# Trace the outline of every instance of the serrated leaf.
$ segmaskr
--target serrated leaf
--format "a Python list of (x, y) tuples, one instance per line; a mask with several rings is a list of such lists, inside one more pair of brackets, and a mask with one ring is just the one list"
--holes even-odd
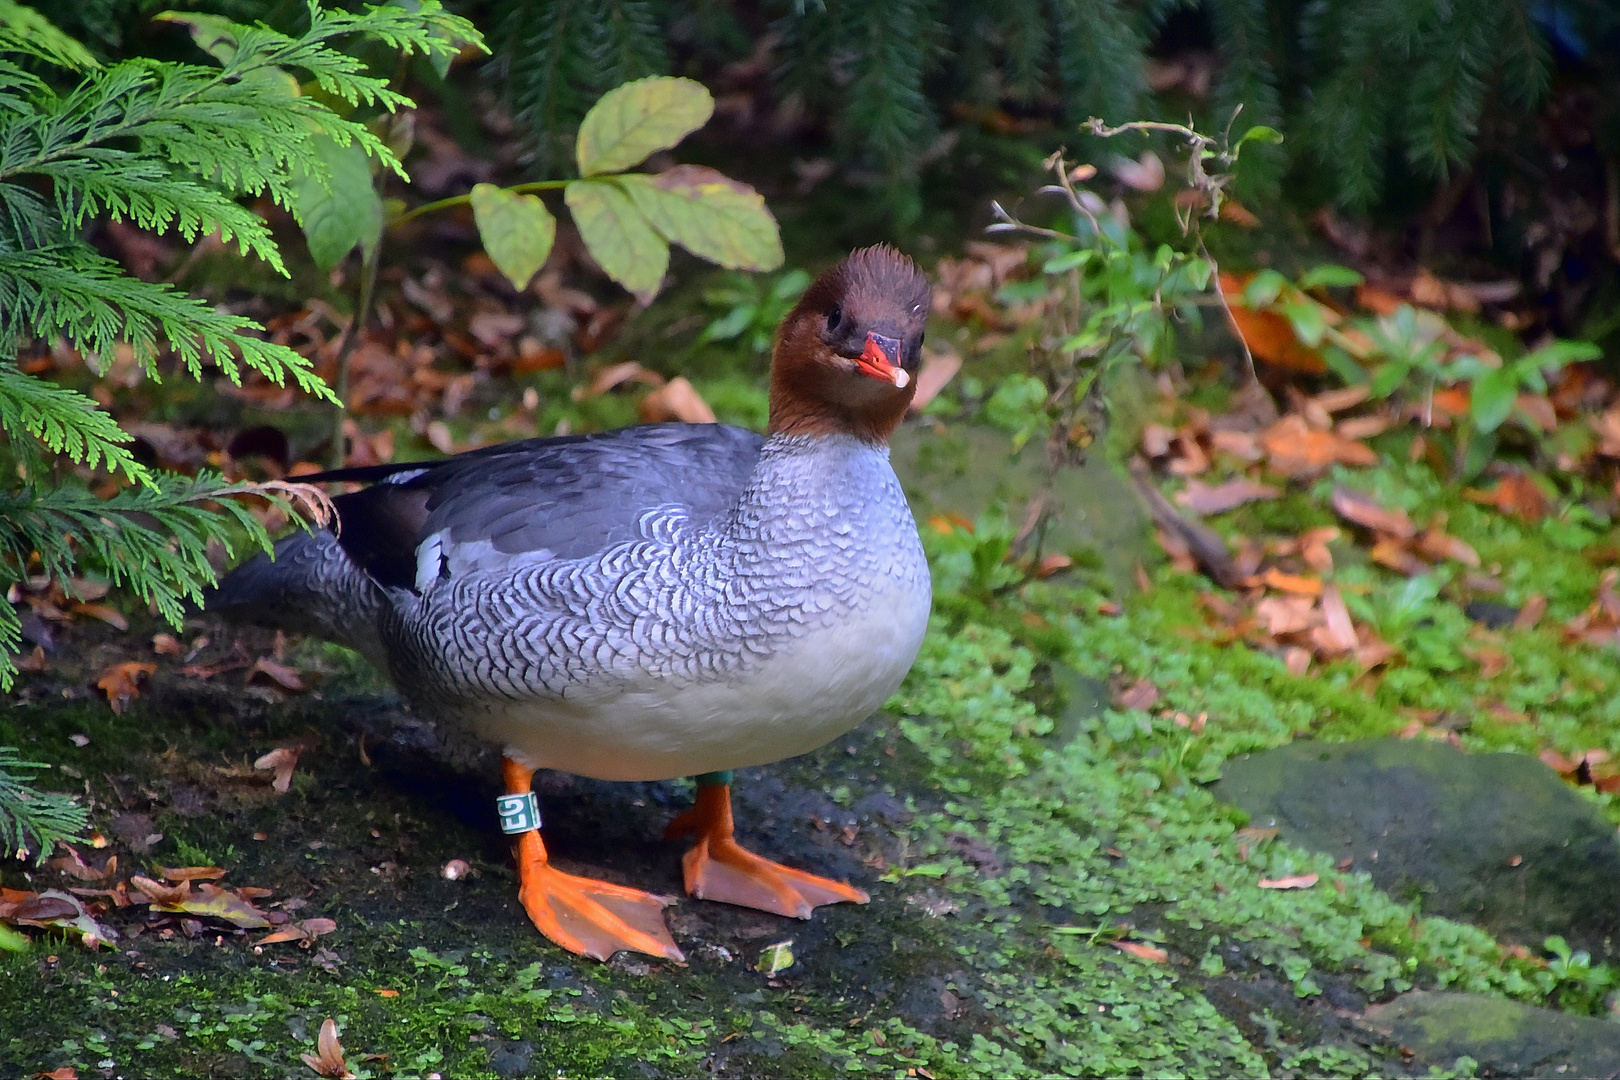
[(293, 183), (294, 209), (303, 228), (313, 260), (322, 271), (329, 271), (358, 244), (367, 257), (380, 240), (383, 222), (383, 206), (374, 186), (368, 156), (357, 141), (341, 147), (329, 136), (317, 133), (310, 136), (312, 150), (327, 168), (325, 178), (302, 171)]
[(763, 198), (748, 185), (733, 181), (710, 167), (681, 165), (656, 175), (628, 174), (615, 178), (635, 205), (666, 240), (679, 244), (694, 254), (729, 269), (769, 271), (783, 264), (783, 252), (777, 223), (764, 204)]
[(690, 79), (655, 76), (627, 82), (602, 96), (582, 120), (576, 143), (576, 158), (581, 175), (587, 177), (622, 170), (638, 164), (654, 152), (671, 147), (707, 122), (713, 111), (713, 98), (705, 87)]
[(480, 183), (473, 188), (470, 198), (478, 228), (487, 254), (516, 290), (522, 291), (545, 263), (555, 240), (556, 222), (539, 197), (515, 192), (492, 184)]
[(623, 190), (611, 182), (582, 180), (572, 182), (565, 188), (564, 197), (590, 254), (607, 274), (646, 303), (657, 293), (668, 265), (668, 245)]

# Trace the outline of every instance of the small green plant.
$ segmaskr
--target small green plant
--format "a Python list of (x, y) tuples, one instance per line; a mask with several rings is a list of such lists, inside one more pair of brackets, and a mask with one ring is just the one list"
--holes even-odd
[(1050, 431), (1048, 446), (1053, 466), (1091, 441), (1093, 424), (1085, 417), (1104, 397), (1111, 376), (1128, 363), (1156, 364), (1173, 355), (1176, 323), (1200, 324), (1200, 307), (1217, 269), (1201, 237), (1201, 219), (1217, 217), (1246, 144), (1280, 139), (1270, 127), (1251, 127), (1236, 140), (1206, 136), (1187, 126), (1143, 121), (1110, 128), (1093, 118), (1084, 129), (1106, 139), (1126, 133), (1167, 133), (1186, 143), (1185, 184), (1204, 208), (1203, 215), (1181, 212), (1179, 219), (1189, 250), (1181, 252), (1164, 243), (1151, 250), (1131, 225), (1122, 205), (1109, 206), (1094, 192), (1079, 185), (1097, 174), (1094, 166), (1070, 164), (1059, 151), (1043, 163), (1056, 180), (1039, 191), (1059, 196), (1066, 202), (1073, 232), (1027, 224), (993, 203), (997, 220), (987, 231), (1031, 236), (1041, 242), (1043, 281), (1025, 299), (1046, 298), (1046, 323), (1037, 348), (1032, 351), (1033, 376), (1045, 385), (1044, 401), (1035, 402), (1030, 384), (1011, 380), (989, 400), (1005, 427), (1013, 410), (1030, 410), (1014, 438), (1021, 444), (1042, 427)]
[(770, 281), (739, 273), (727, 274), (719, 284), (704, 291), (702, 298), (705, 305), (723, 312), (705, 326), (694, 342), (694, 348), (713, 342), (737, 341), (755, 355), (766, 355), (771, 349), (776, 328), (811, 282), (810, 274), (801, 269), (794, 269)]
[(1556, 996), (1559, 1007), (1567, 1011), (1592, 1015), (1604, 1014), (1608, 995), (1620, 985), (1620, 971), (1606, 964), (1593, 964), (1589, 951), (1582, 949), (1572, 949), (1564, 937), (1555, 935), (1545, 939), (1544, 946), (1554, 957), (1548, 962), (1547, 973), (1550, 979), (1549, 994)]

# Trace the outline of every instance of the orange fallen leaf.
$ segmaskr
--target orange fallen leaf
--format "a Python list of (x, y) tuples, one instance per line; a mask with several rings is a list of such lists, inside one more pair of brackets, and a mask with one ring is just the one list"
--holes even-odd
[(1416, 556), (1406, 545), (1404, 541), (1388, 536), (1380, 536), (1368, 553), (1370, 560), (1410, 576), (1415, 576), (1428, 570), (1428, 564)]
[(1283, 650), (1284, 663), (1288, 671), (1295, 676), (1303, 676), (1308, 671), (1312, 658), (1311, 651), (1299, 646), (1290, 646)]
[(128, 621), (122, 613), (108, 605), (94, 603), (74, 602), (70, 608), (74, 613), (98, 619), (121, 631), (128, 629)]
[(1334, 430), (1340, 437), (1351, 440), (1361, 440), (1374, 437), (1389, 429), (1394, 419), (1385, 411), (1369, 415), (1347, 419), (1335, 425)]
[(152, 639), (152, 646), (154, 651), (160, 655), (180, 656), (183, 652), (183, 648), (180, 642), (172, 635), (165, 633), (158, 633)]
[(1529, 522), (1539, 521), (1547, 513), (1547, 499), (1538, 485), (1527, 475), (1521, 472), (1515, 472), (1503, 477), (1489, 492), (1472, 489), (1464, 490), (1464, 496), (1474, 502), (1495, 507), (1501, 512), (1510, 514)]
[(1143, 960), (1155, 963), (1168, 963), (1169, 955), (1166, 950), (1140, 943), (1116, 940), (1109, 943), (1119, 950)]
[(75, 1068), (70, 1066), (62, 1066), (48, 1072), (40, 1072), (33, 1074), (34, 1080), (78, 1080), (78, 1075)]
[(1334, 510), (1342, 517), (1354, 524), (1403, 539), (1414, 536), (1416, 529), (1404, 510), (1399, 509), (1391, 510), (1380, 507), (1370, 496), (1342, 487), (1336, 487), (1331, 499)]
[(96, 684), (105, 694), (115, 714), (121, 715), (129, 702), (139, 696), (139, 681), (156, 671), (156, 664), (130, 661), (111, 665), (102, 672)]
[(1333, 562), (1331, 552), (1326, 545), (1340, 538), (1341, 534), (1339, 528), (1327, 526), (1310, 530), (1300, 536), (1297, 542), (1299, 556), (1310, 568), (1324, 574), (1333, 571)]
[(1302, 889), (1313, 887), (1320, 880), (1316, 872), (1304, 875), (1285, 877), (1277, 879), (1261, 879), (1258, 883), (1258, 887), (1265, 889), (1281, 890)]
[(1367, 400), (1371, 392), (1370, 383), (1361, 383), (1345, 388), (1322, 392), (1309, 399), (1318, 407), (1329, 414), (1350, 408)]
[(1256, 359), (1287, 370), (1313, 374), (1325, 372), (1328, 367), (1318, 351), (1299, 341), (1288, 319), (1276, 312), (1252, 309), (1243, 302), (1243, 291), (1249, 276), (1223, 272), (1219, 276), (1219, 286), (1235, 329)]
[(157, 867), (158, 871), (167, 880), (177, 882), (195, 880), (216, 880), (224, 877), (226, 872), (223, 868), (208, 866), (195, 866), (175, 868)]
[(312, 918), (295, 924), (291, 923), (259, 940), (256, 944), (261, 945), (284, 942), (295, 942), (307, 946), (320, 936), (335, 931), (337, 927), (336, 921), (326, 918)]
[(384, 988), (376, 988), (373, 992), (381, 997), (389, 998), (398, 997), (400, 992), (396, 989)]
[(1217, 485), (1208, 485), (1196, 480), (1189, 481), (1186, 487), (1174, 496), (1174, 502), (1201, 515), (1224, 513), (1253, 500), (1274, 499), (1281, 495), (1281, 489), (1243, 478), (1239, 478)]
[(346, 1064), (343, 1048), (338, 1038), (336, 1025), (333, 1019), (327, 1018), (320, 1028), (317, 1045), (318, 1054), (313, 1055), (306, 1053), (300, 1055), (305, 1063), (320, 1076), (334, 1080), (354, 1080)]
[(644, 397), (637, 408), (640, 419), (646, 423), (655, 423), (675, 421), (696, 424), (716, 422), (716, 416), (710, 407), (689, 381), (683, 377), (676, 377), (666, 384), (653, 390)]
[(290, 789), (291, 779), (303, 746), (284, 746), (275, 749), (263, 755), (254, 762), (254, 769), (259, 770), (274, 770), (273, 788), (278, 792), (287, 793)]
[(1277, 473), (1293, 478), (1309, 476), (1324, 471), (1333, 464), (1361, 467), (1376, 465), (1377, 455), (1367, 447), (1330, 431), (1311, 429), (1303, 416), (1290, 413), (1261, 433), (1259, 440), (1268, 457), (1270, 468)]
[(1259, 583), (1274, 590), (1299, 596), (1311, 597), (1320, 596), (1323, 591), (1323, 584), (1319, 579), (1298, 575), (1288, 574), (1273, 568), (1268, 568), (1258, 579)]

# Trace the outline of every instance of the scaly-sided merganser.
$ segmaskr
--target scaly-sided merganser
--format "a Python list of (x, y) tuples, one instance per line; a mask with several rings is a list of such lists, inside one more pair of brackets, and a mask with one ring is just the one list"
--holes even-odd
[(340, 529), (295, 534), (225, 578), (209, 608), (241, 620), (318, 635), (356, 649), (386, 671), (420, 714), (502, 746), (507, 795), (499, 802), (504, 829), (515, 834), (522, 904), (540, 932), (567, 949), (603, 960), (621, 948), (681, 960), (655, 895), (561, 872), (548, 863), (530, 782), (535, 769), (551, 768), (608, 780), (658, 780), (699, 773), (696, 806), (670, 824), (668, 835), (698, 838), (683, 860), (691, 894), (805, 919), (819, 904), (868, 900), (860, 889), (776, 864), (742, 849), (733, 838), (729, 770), (772, 762), (822, 746), (873, 713), (896, 690), (920, 648), (931, 606), (930, 576), (912, 515), (888, 459), (887, 441), (911, 402), (931, 292), (911, 260), (880, 245), (857, 251), (811, 286), (780, 328), (771, 368), (768, 435), (720, 425), (663, 424), (493, 446), (441, 461), (341, 470), (324, 477), (375, 481), (369, 488), (336, 498)]

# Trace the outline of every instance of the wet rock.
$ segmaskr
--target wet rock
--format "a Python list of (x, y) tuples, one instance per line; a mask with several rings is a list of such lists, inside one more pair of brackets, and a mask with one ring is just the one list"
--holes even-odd
[(1451, 992), (1413, 992), (1366, 1011), (1363, 1025), (1413, 1051), (1421, 1062), (1447, 1068), (1460, 1056), (1469, 1056), (1479, 1063), (1481, 1075), (1552, 1077), (1614, 1077), (1620, 1074), (1620, 1026), (1608, 1021), (1576, 1016), (1501, 999)]
[(1612, 955), (1620, 940), (1620, 842), (1603, 815), (1538, 760), (1519, 754), (1465, 754), (1447, 745), (1413, 740), (1372, 740), (1348, 744), (1296, 743), (1230, 761), (1215, 794), (1249, 812), (1256, 826), (1277, 826), (1284, 840), (1352, 862), (1393, 895), (1420, 898), (1426, 913), (1474, 922), (1501, 936), (1539, 948), (1546, 935), (1560, 934), (1597, 955)]
[[(950, 513), (973, 519), (996, 503), (1004, 507), (1015, 523), (1047, 481), (1047, 458), (1039, 439), (1014, 456), (1009, 435), (995, 428), (968, 424), (933, 425), (914, 422), (901, 428), (891, 442), (891, 460), (920, 522), (935, 513)], [(1055, 553), (1087, 548), (1100, 554), (1110, 579), (1120, 586), (1129, 582), (1137, 559), (1152, 561), (1159, 557), (1151, 543), (1146, 516), (1126, 481), (1096, 452), (1081, 467), (1060, 470), (1053, 483), (1044, 549)]]

